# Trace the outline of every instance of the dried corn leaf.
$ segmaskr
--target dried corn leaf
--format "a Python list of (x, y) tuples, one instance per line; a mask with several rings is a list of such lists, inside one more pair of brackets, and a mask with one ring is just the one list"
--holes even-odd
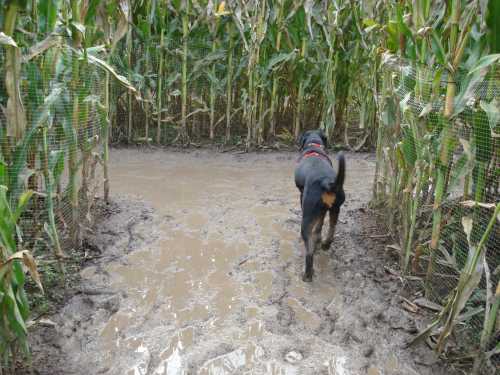
[(0, 32), (0, 44), (3, 45), (8, 45), (14, 47), (18, 47), (16, 43), (13, 38), (9, 36), (2, 32)]
[(37, 269), (36, 263), (33, 257), (29, 251), (25, 250), (22, 253), (23, 258), (23, 262), (28, 269), (29, 272), (31, 276), (41, 291), (44, 292), (40, 276)]

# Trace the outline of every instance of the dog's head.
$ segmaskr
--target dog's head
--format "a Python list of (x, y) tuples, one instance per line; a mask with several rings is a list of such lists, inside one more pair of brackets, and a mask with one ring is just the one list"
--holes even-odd
[(326, 135), (322, 129), (318, 129), (316, 130), (309, 130), (304, 132), (299, 139), (299, 144), (300, 150), (303, 150), (306, 145), (310, 143), (315, 143), (323, 145), (326, 149), (328, 147), (327, 143), (327, 139)]

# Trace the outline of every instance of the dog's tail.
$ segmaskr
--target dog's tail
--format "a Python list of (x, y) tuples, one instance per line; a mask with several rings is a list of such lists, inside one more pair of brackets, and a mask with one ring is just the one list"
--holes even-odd
[(338, 166), (337, 175), (334, 180), (330, 178), (325, 177), (321, 182), (321, 187), (323, 191), (328, 192), (335, 192), (338, 188), (342, 188), (344, 183), (345, 175), (345, 159), (342, 153), (337, 156)]

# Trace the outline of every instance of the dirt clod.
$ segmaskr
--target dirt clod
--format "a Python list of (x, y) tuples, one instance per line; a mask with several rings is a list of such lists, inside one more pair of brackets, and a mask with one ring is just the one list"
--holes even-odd
[(296, 351), (289, 351), (285, 356), (285, 360), (289, 363), (293, 364), (297, 363), (303, 359), (303, 355), (300, 352)]
[(374, 348), (372, 346), (368, 346), (363, 349), (362, 354), (365, 357), (371, 357), (374, 352)]

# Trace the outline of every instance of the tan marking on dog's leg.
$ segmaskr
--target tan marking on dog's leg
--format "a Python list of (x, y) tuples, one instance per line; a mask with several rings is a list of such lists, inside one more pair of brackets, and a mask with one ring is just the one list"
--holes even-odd
[(321, 215), (315, 223), (315, 225), (313, 229), (313, 235), (312, 235), (314, 243), (314, 251), (317, 251), (320, 246), (321, 242), (321, 234), (324, 222), (325, 215), (326, 213), (322, 215)]
[(314, 220), (310, 227), (310, 231), (309, 240), (307, 246), (307, 252), (308, 254), (312, 254), (315, 252), (318, 241), (318, 233), (320, 236), (322, 226), (323, 224), (324, 216), (323, 216)]
[(335, 202), (336, 198), (336, 196), (334, 193), (328, 192), (324, 192), (321, 197), (324, 204), (329, 208), (331, 208)]
[(323, 251), (324, 250), (328, 250), (330, 247), (333, 241), (334, 236), (340, 210), (329, 210), (329, 215), (330, 219), (329, 228), (327, 236), (325, 240), (322, 244)]
[(308, 239), (306, 244), (306, 256), (305, 271), (303, 277), (303, 281), (308, 282), (312, 281), (312, 277), (314, 273), (313, 258), (316, 250), (321, 241), (321, 230), (323, 223), (324, 219), (324, 215), (322, 215), (314, 220), (312, 224), (311, 223), (308, 229), (309, 233)]

